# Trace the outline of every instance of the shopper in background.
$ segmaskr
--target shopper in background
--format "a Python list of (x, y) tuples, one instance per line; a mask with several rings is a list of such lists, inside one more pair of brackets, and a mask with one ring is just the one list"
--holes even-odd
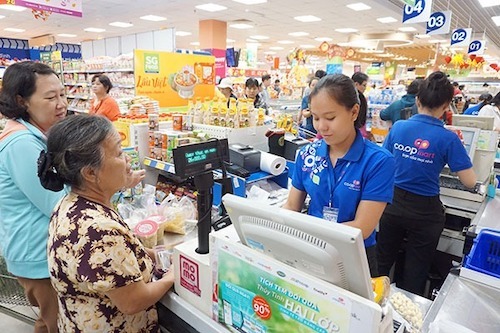
[(113, 208), (111, 201), (113, 194), (130, 184), (134, 177), (128, 155), (122, 152), (120, 135), (106, 117), (86, 116), (69, 117), (53, 126), (48, 135), (46, 152), (40, 153), (39, 166), (40, 181), (46, 189), (57, 190), (66, 185), (72, 190), (58, 203), (50, 220), (48, 248), (48, 264), (52, 283), (56, 291), (60, 306), (58, 324), (60, 332), (159, 332), (158, 316), (155, 305), (174, 283), (173, 268), (157, 281), (152, 283), (154, 252), (144, 247)]
[(321, 69), (318, 70), (317, 69), (314, 76), (319, 78), (320, 79), (327, 75), (326, 71), (325, 71)]
[(360, 108), (358, 118), (358, 122), (360, 126), (359, 128), (364, 138), (372, 139), (371, 131), (369, 134), (366, 128), (366, 124), (368, 105), (364, 93), (367, 87), (368, 82), (369, 78), (365, 73), (360, 72), (356, 72), (351, 77), (358, 92), (359, 97), (360, 101)]
[(265, 113), (268, 114), (267, 106), (264, 102), (262, 98), (259, 93), (259, 83), (257, 79), (253, 78), (248, 78), (245, 83), (245, 95), (247, 99), (250, 98), (254, 100), (254, 109), (263, 108), (265, 109)]
[(237, 97), (234, 95), (232, 82), (230, 78), (223, 78), (217, 87), (218, 89), (224, 96), (227, 100), (227, 106), (229, 109), (230, 102), (230, 98), (233, 98), (237, 100)]
[(444, 72), (433, 72), (421, 85), (417, 97), (418, 114), (405, 121), (396, 122), (382, 145), (394, 155), (396, 162), (395, 183), (393, 204), (387, 206), (380, 222), (377, 243), (377, 254), (379, 262), (379, 274), (388, 276), (398, 252), (402, 247), (403, 239), (407, 238), (403, 275), (401, 281), (397, 281), (397, 286), (413, 293), (423, 295), (427, 277), (431, 264), (445, 221), (444, 209), (439, 196), (439, 175), (446, 163), (452, 172), (456, 172), (461, 182), (468, 187), (474, 187), (476, 179), (470, 159), (460, 139), (455, 133), (444, 128), (443, 124), (439, 119), (450, 106), (453, 96), (453, 88)]
[[(317, 132), (313, 125), (313, 120), (310, 109), (310, 104), (309, 95), (303, 97), (301, 105), (301, 109), (298, 114), (297, 121), (299, 125), (299, 136), (306, 139), (311, 139), (315, 137)], [(316, 77), (314, 77), (309, 80), (308, 86), (311, 92), (316, 85), (319, 80), (320, 79)]]
[(327, 75), (320, 80), (310, 94), (310, 104), (314, 127), (323, 138), (300, 149), (297, 157), (288, 199), (283, 207), (295, 211), (301, 211), (307, 194), (311, 197), (308, 214), (334, 222), (338, 222), (361, 229), (365, 244), (371, 275), (377, 276), (375, 242), (375, 228), (387, 203), (392, 201), (394, 172), (394, 159), (386, 150), (363, 138), (358, 129), (359, 97), (351, 79), (344, 75)]
[(417, 113), (417, 108), (415, 104), (415, 98), (419, 90), (419, 86), (423, 80), (421, 79), (414, 79), (407, 88), (407, 93), (401, 99), (396, 101), (391, 104), (385, 109), (380, 112), (380, 118), (383, 120), (390, 120), (394, 124), (401, 119), (401, 112), (406, 108), (411, 108), (410, 116)]
[(494, 130), (500, 132), (500, 93), (499, 91), (491, 101), (489, 105), (485, 105), (479, 112), (478, 115), (481, 116), (493, 116), (494, 118)]
[(91, 81), (92, 85), (92, 92), (95, 94), (95, 98), (91, 102), (90, 107), (89, 114), (94, 114), (107, 117), (110, 121), (114, 121), (118, 119), (120, 115), (119, 107), (116, 101), (109, 95), (109, 91), (111, 90), (113, 86), (110, 80), (106, 75), (102, 74), (98, 74), (93, 76)]
[(8, 271), (17, 277), (24, 289), (29, 302), (40, 309), (34, 329), (34, 333), (57, 332), (57, 299), (56, 294), (50, 283), (46, 253), (49, 218), (55, 205), (65, 194), (61, 187), (59, 192), (48, 191), (41, 186), (37, 176), (37, 159), (41, 151), (46, 148), (46, 133), (53, 125), (66, 117), (68, 105), (64, 87), (55, 72), (48, 66), (41, 63), (28, 61), (11, 64), (6, 70), (3, 77), (3, 86), (0, 92), (0, 112), (9, 119), (4, 130), (0, 135), (0, 242), (1, 250), (6, 262)]
[(281, 94), (280, 80), (278, 79), (276, 79), (274, 83), (274, 84), (273, 88), (276, 93), (277, 98), (279, 98), (280, 92)]
[[(312, 78), (316, 78), (320, 79), (327, 75), (326, 71), (319, 69), (313, 74), (315, 75), (309, 75), (308, 78), (309, 76), (308, 83)], [(311, 90), (309, 86), (306, 86), (302, 94), (302, 97), (308, 96), (310, 94)]]
[(271, 76), (268, 74), (266, 74), (262, 76), (262, 88), (261, 95), (263, 102), (264, 103), (268, 106), (270, 102), (270, 95), (268, 89), (270, 87), (271, 83)]
[(479, 101), (478, 103), (467, 108), (463, 113), (465, 115), (478, 115), (479, 111), (485, 106), (489, 104), (493, 97), (490, 93), (485, 93), (480, 95), (478, 99)]

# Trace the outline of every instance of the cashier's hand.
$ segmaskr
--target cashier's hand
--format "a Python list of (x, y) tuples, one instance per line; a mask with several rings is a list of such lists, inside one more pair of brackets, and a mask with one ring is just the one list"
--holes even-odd
[(138, 184), (145, 178), (146, 173), (147, 172), (144, 169), (133, 171), (129, 174), (126, 187), (128, 188), (132, 188), (136, 186)]

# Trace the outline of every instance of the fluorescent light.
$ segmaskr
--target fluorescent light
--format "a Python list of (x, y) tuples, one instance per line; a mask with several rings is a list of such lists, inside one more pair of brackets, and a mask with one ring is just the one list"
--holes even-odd
[(484, 7), (489, 7), (496, 6), (500, 5), (500, 0), (478, 0), (481, 6)]
[(193, 34), (191, 32), (181, 31), (176, 31), (176, 36), (189, 36)]
[(199, 42), (191, 42), (190, 45), (197, 46), (201, 45), (200, 44)]
[(140, 19), (145, 20), (152, 21), (156, 22), (168, 20), (164, 17), (153, 15), (147, 15), (145, 16), (141, 16)]
[(495, 16), (491, 17), (494, 22), (497, 26), (500, 26), (500, 16)]
[(104, 29), (98, 28), (88, 27), (90, 28), (85, 28), (84, 31), (91, 32), (99, 33), (107, 31)]
[(62, 34), (57, 34), (57, 36), (62, 37), (73, 38), (78, 36), (76, 34), (72, 34), (60, 33)]
[(295, 43), (293, 41), (285, 40), (279, 40), (281, 41), (277, 41), (277, 43), (282, 44), (291, 44)]
[(297, 16), (293, 18), (296, 20), (302, 22), (306, 22), (306, 23), (310, 22), (314, 22), (321, 21), (321, 18), (311, 15), (306, 15), (302, 16)]
[(315, 38), (316, 41), (321, 42), (328, 42), (333, 40), (332, 38), (328, 37), (319, 37)]
[(249, 37), (252, 39), (261, 40), (266, 40), (270, 38), (271, 37), (260, 35), (254, 35)]
[(392, 17), (383, 17), (381, 18), (377, 18), (377, 22), (378, 21), (382, 23), (391, 23), (398, 22), (398, 20)]
[(25, 29), (11, 28), (5, 28), (4, 31), (15, 32), (20, 33), (25, 31)]
[(427, 39), (431, 37), (430, 35), (424, 34), (418, 34), (414, 36), (415, 38), (422, 39)]
[(1, 6), (0, 4), (0, 9), (3, 9), (13, 11), (19, 12), (24, 11), (28, 8), (14, 5), (6, 4), (2, 4)]
[(412, 32), (417, 30), (416, 28), (412, 27), (402, 27), (397, 29), (400, 31), (405, 32)]
[(267, 51), (263, 53), (267, 55), (273, 55), (277, 53), (274, 51)]
[(427, 41), (429, 42), (427, 43), (444, 43), (448, 41), (444, 39), (431, 39)]
[(355, 3), (347, 5), (347, 7), (353, 10), (358, 11), (367, 10), (371, 9), (371, 7), (363, 3)]
[(298, 37), (307, 36), (310, 34), (306, 32), (290, 32), (292, 33), (287, 34), (294, 37)]
[(247, 5), (251, 5), (265, 3), (268, 1), (266, 0), (232, 0), (235, 2), (241, 3)]
[(258, 41), (254, 39), (247, 38), (246, 41), (246, 42), (253, 43), (258, 43)]
[(229, 25), (229, 27), (239, 29), (249, 29), (253, 28), (253, 26), (248, 24), (240, 23), (236, 23), (238, 24), (233, 24)]
[(279, 50), (284, 50), (284, 48), (282, 47), (276, 46), (272, 46), (274, 47), (269, 47), (270, 50), (281, 51)]
[(342, 33), (351, 33), (359, 31), (357, 29), (349, 28), (341, 28), (339, 29), (335, 29), (335, 31)]
[(132, 27), (133, 25), (133, 24), (125, 22), (120, 22), (119, 21), (115, 22), (109, 23), (110, 26), (112, 26), (124, 28)]
[(227, 7), (219, 5), (212, 3), (206, 3), (208, 4), (199, 5), (195, 6), (195, 8), (206, 11), (211, 12), (215, 12), (225, 10), (227, 9)]
[(233, 43), (236, 41), (233, 39), (226, 39), (226, 43)]
[(341, 47), (350, 46), (350, 43), (348, 42), (340, 42), (336, 44), (339, 46), (343, 46)]
[(317, 48), (316, 47), (315, 45), (308, 44), (304, 44), (299, 46), (302, 48), (307, 49)]

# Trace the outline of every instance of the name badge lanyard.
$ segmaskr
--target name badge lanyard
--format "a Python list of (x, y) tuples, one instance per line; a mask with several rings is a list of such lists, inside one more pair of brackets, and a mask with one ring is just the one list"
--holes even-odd
[(346, 166), (344, 167), (335, 184), (332, 189), (332, 181), (330, 181), (335, 179), (334, 175), (332, 178), (333, 171), (328, 173), (328, 185), (330, 196), (329, 203), (329, 207), (332, 207), (332, 205), (334, 197), (334, 192), (340, 183), (346, 172), (351, 163), (352, 162), (348, 162)]

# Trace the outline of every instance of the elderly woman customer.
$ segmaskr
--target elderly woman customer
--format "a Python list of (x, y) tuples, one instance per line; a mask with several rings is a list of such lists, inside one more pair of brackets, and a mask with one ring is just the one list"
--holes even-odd
[(154, 258), (153, 252), (143, 246), (113, 208), (110, 201), (113, 194), (129, 184), (133, 176), (127, 155), (122, 152), (120, 136), (109, 120), (103, 117), (82, 115), (78, 117), (70, 117), (58, 123), (50, 130), (47, 141), (47, 150), (42, 152), (39, 159), (39, 174), (42, 185), (48, 189), (58, 191), (66, 185), (72, 189), (56, 206), (50, 222), (48, 248), (48, 263), (52, 284), (56, 290), (59, 303), (59, 332), (160, 332), (155, 304), (172, 286), (174, 281), (173, 269), (156, 282), (152, 281)]

